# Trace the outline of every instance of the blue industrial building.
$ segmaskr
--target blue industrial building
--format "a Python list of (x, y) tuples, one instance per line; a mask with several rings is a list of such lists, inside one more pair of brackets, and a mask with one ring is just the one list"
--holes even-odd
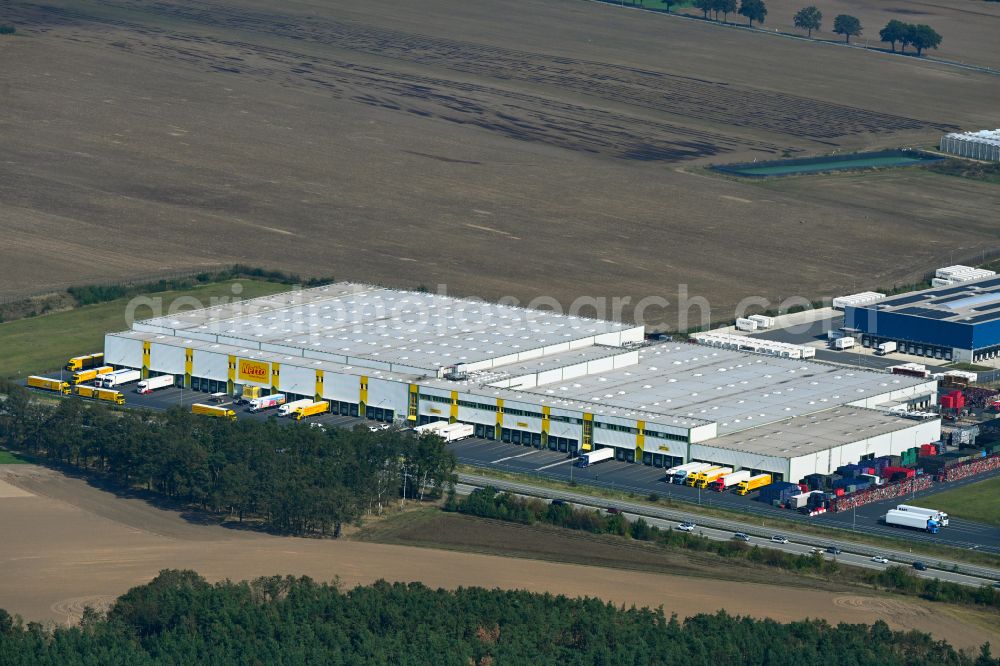
[(984, 279), (909, 293), (861, 306), (849, 306), (845, 308), (845, 328), (854, 329), (865, 347), (874, 347), (884, 342), (895, 341), (900, 352), (951, 361), (975, 362), (1000, 357), (1000, 277), (990, 277)]

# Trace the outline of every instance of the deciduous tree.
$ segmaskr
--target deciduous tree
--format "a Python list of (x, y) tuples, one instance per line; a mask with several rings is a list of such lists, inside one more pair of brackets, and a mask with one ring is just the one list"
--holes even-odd
[(794, 25), (799, 28), (808, 30), (807, 36), (810, 37), (813, 30), (819, 30), (821, 25), (822, 18), (822, 14), (818, 8), (814, 6), (801, 8), (794, 16)]

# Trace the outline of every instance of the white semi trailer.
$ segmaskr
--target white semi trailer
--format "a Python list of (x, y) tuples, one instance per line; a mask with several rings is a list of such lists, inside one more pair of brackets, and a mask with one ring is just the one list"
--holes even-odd
[(174, 375), (161, 375), (156, 377), (152, 377), (145, 380), (140, 381), (137, 387), (137, 393), (144, 394), (148, 394), (155, 390), (170, 387), (174, 385)]
[(579, 467), (585, 467), (605, 461), (614, 459), (614, 449), (609, 447), (586, 452), (581, 454), (574, 464)]
[(949, 525), (949, 517), (947, 513), (936, 510), (909, 505), (901, 504), (895, 508), (899, 511), (910, 512), (929, 516), (939, 523), (939, 525), (943, 527)]
[(904, 527), (923, 530), (936, 535), (940, 529), (939, 525), (936, 520), (927, 515), (910, 511), (901, 511), (893, 509), (888, 511), (884, 519), (885, 525)]
[(129, 383), (141, 381), (141, 374), (140, 370), (123, 369), (102, 375), (95, 379), (94, 384), (104, 388), (116, 388)]
[(299, 409), (309, 406), (313, 404), (313, 400), (309, 399), (301, 399), (283, 404), (279, 407), (278, 416), (281, 417), (292, 415)]

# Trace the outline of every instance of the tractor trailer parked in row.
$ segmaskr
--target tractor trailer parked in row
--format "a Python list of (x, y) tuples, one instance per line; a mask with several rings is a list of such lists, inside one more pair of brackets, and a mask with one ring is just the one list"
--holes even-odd
[(285, 404), (287, 400), (284, 394), (279, 393), (251, 399), (247, 410), (252, 413), (256, 413), (263, 410), (275, 408)]
[(279, 407), (278, 416), (281, 417), (288, 416), (294, 414), (297, 409), (313, 404), (313, 401), (309, 399), (302, 399), (290, 402), (287, 402)]
[(141, 378), (141, 373), (139, 370), (127, 369), (123, 369), (105, 374), (95, 380), (95, 385), (104, 388), (113, 388), (134, 382), (138, 382)]
[(160, 376), (149, 378), (139, 382), (137, 389), (137, 393), (144, 394), (148, 394), (157, 389), (170, 387), (174, 385), (174, 375), (160, 375)]
[(736, 492), (741, 495), (745, 495), (758, 489), (771, 484), (772, 480), (772, 475), (764, 473), (766, 474), (760, 474), (750, 477), (748, 480), (740, 482), (737, 487)]
[(66, 370), (73, 372), (84, 370), (99, 366), (103, 364), (104, 357), (104, 353), (102, 352), (82, 356), (74, 357), (68, 360)]
[(77, 386), (73, 388), (74, 393), (79, 397), (112, 402), (118, 405), (125, 405), (125, 399), (124, 394), (116, 390), (87, 386)]
[(110, 366), (100, 366), (102, 367), (93, 368), (85, 370), (81, 370), (73, 373), (72, 378), (72, 383), (76, 385), (95, 380), (100, 376), (113, 372), (114, 368)]
[(693, 462), (675, 468), (674, 474), (670, 475), (668, 469), (668, 479), (671, 483), (680, 484), (684, 484), (689, 477), (714, 466), (709, 463), (699, 462)]
[(433, 434), (439, 436), (446, 442), (451, 442), (465, 439), (474, 435), (474, 426), (470, 424), (460, 423), (451, 423), (442, 420), (418, 426), (413, 429), (417, 434)]
[(888, 511), (883, 519), (886, 525), (902, 527), (906, 527), (923, 530), (932, 534), (937, 534), (940, 529), (939, 525), (936, 520), (927, 515), (910, 511), (901, 511), (893, 509)]
[(729, 467), (721, 467), (714, 470), (708, 470), (698, 474), (694, 486), (701, 489), (705, 489), (709, 487), (709, 485), (718, 479), (733, 472), (733, 468)]
[(326, 401), (320, 401), (316, 402), (308, 401), (309, 404), (298, 407), (294, 412), (294, 418), (297, 420), (302, 420), (309, 417), (326, 413), (330, 411), (330, 403)]
[(711, 482), (709, 488), (718, 492), (722, 492), (739, 484), (751, 478), (751, 473), (748, 469), (732, 473), (723, 476)]

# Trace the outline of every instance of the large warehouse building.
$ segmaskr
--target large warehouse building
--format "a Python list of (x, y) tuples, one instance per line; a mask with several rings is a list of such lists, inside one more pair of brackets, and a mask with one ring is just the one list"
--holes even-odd
[(896, 342), (900, 352), (953, 361), (976, 362), (1000, 356), (1000, 277), (991, 276), (983, 279), (908, 293), (867, 305), (845, 308), (845, 328), (857, 330), (864, 346), (876, 346), (884, 342)]
[(105, 361), (115, 366), (141, 369), (145, 375), (173, 374), (177, 383), (196, 390), (237, 394), (248, 384), (291, 396), (330, 401), (334, 412), (414, 425), (441, 419), (474, 424), (476, 436), (573, 453), (599, 447), (614, 447), (617, 459), (661, 466), (692, 460), (720, 463), (795, 480), (813, 472), (828, 473), (840, 465), (879, 455), (894, 454), (940, 438), (939, 420), (903, 418), (899, 413), (935, 402), (935, 381), (682, 343), (645, 343), (643, 327), (426, 294), (341, 283), (138, 322), (128, 331), (106, 335)]

